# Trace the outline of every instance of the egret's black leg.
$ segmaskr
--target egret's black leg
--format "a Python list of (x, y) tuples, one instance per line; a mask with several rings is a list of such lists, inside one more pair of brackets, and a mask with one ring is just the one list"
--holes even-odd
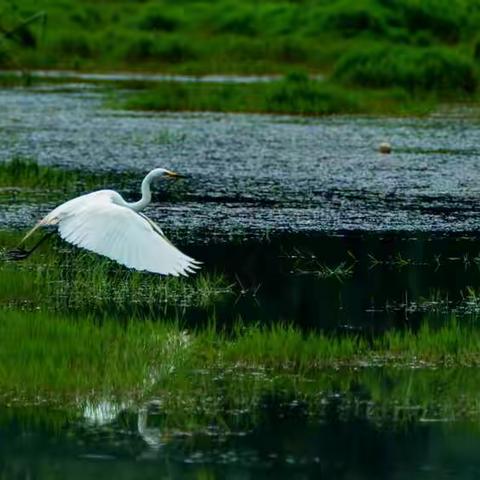
[(6, 255), (9, 260), (17, 261), (22, 260), (27, 258), (43, 243), (50, 237), (56, 232), (52, 231), (44, 235), (30, 250), (26, 250), (24, 247), (20, 246), (16, 249), (8, 251)]

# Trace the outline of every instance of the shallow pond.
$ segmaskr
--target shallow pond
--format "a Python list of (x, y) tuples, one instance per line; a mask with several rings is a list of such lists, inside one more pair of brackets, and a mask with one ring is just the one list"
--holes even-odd
[[(414, 330), (427, 321), (436, 329), (454, 317), (476, 327), (480, 309), (479, 172), (478, 159), (480, 134), (476, 112), (459, 110), (424, 119), (388, 119), (340, 117), (313, 119), (268, 116), (211, 114), (136, 114), (105, 108), (110, 93), (94, 85), (55, 87), (0, 90), (0, 161), (20, 156), (77, 172), (79, 183), (74, 187), (49, 189), (2, 184), (0, 195), (1, 248), (13, 246), (17, 237), (11, 231), (26, 229), (57, 203), (82, 191), (82, 178), (99, 174), (99, 186), (120, 187), (127, 198), (135, 198), (142, 175), (153, 166), (166, 166), (189, 175), (185, 181), (163, 185), (146, 213), (160, 223), (169, 237), (191, 255), (205, 262), (204, 272), (221, 280), (203, 296), (196, 293), (206, 286), (193, 282), (189, 291), (172, 284), (170, 296), (152, 288), (152, 277), (140, 275), (124, 280), (121, 272), (76, 259), (76, 251), (53, 239), (24, 265), (2, 261), (0, 272), (0, 302), (3, 312), (50, 312), (74, 319), (87, 314), (97, 317), (107, 313), (123, 322), (134, 315), (177, 319), (187, 332), (207, 327), (212, 318), (226, 331), (240, 319), (244, 325), (292, 323), (305, 332), (327, 332), (336, 338), (353, 334), (370, 340), (389, 330)], [(77, 392), (72, 398), (40, 395), (34, 400), (3, 391), (0, 413), (0, 467), (4, 477), (55, 478), (156, 478), (160, 476), (183, 478), (261, 478), (273, 475), (279, 478), (473, 478), (480, 472), (477, 457), (480, 373), (477, 368), (458, 365), (428, 367), (412, 358), (411, 367), (328, 368), (317, 372), (287, 374), (258, 368), (220, 372), (199, 365), (187, 372), (185, 385), (163, 382), (153, 396)], [(105, 279), (117, 288), (135, 288), (135, 295), (121, 299), (104, 286)], [(377, 145), (387, 139), (395, 150), (390, 156), (377, 154)], [(44, 363), (50, 348), (32, 352)], [(26, 363), (19, 348), (18, 367)], [(49, 291), (40, 289), (48, 281)]]

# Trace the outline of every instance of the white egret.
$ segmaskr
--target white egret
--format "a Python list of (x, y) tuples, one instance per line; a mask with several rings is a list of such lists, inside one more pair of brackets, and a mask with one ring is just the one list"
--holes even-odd
[[(198, 269), (200, 263), (179, 251), (165, 236), (160, 227), (141, 212), (151, 201), (151, 182), (158, 177), (181, 177), (181, 175), (163, 168), (156, 168), (148, 173), (141, 184), (142, 197), (139, 201), (130, 203), (125, 201), (120, 194), (113, 190), (100, 190), (77, 197), (62, 204), (46, 215), (23, 239), (22, 244), (38, 227), (56, 226), (61, 238), (74, 245), (107, 257), (129, 268), (165, 275), (186, 275)], [(10, 252), (10, 258), (21, 259), (31, 254), (44, 239), (29, 251), (23, 249)]]

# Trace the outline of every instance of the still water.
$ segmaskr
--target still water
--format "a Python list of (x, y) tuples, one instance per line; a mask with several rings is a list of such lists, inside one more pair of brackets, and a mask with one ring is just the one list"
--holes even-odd
[[(453, 314), (476, 322), (479, 313), (480, 209), (479, 128), (476, 113), (464, 110), (424, 119), (387, 119), (339, 117), (309, 119), (269, 116), (209, 114), (134, 114), (105, 108), (106, 96), (99, 87), (0, 90), (0, 161), (19, 156), (33, 158), (40, 163), (85, 172), (107, 172), (128, 198), (134, 198), (143, 173), (153, 166), (165, 166), (189, 174), (187, 181), (167, 186), (146, 213), (160, 223), (171, 239), (193, 256), (205, 262), (206, 271), (224, 274), (234, 291), (211, 306), (158, 305), (158, 315), (178, 314), (187, 327), (202, 327), (214, 313), (227, 326), (239, 319), (259, 323), (292, 322), (306, 331), (323, 330), (340, 335), (352, 332), (369, 337), (390, 328), (416, 328), (424, 320), (440, 325)], [(358, 371), (326, 371), (309, 380), (317, 401), (307, 404), (295, 388), (257, 392), (252, 403), (239, 412), (228, 406), (228, 382), (215, 381), (211, 396), (226, 401), (221, 418), (176, 423), (163, 412), (161, 397), (140, 405), (125, 405), (111, 399), (92, 405), (80, 398), (74, 409), (56, 401), (23, 405), (20, 400), (4, 399), (0, 412), (0, 469), (2, 478), (270, 478), (359, 478), (372, 479), (475, 478), (480, 475), (479, 371), (465, 368), (430, 369), (416, 365), (410, 369), (365, 368)], [(1, 192), (0, 226), (4, 229), (24, 229), (73, 192), (19, 192), (8, 187)], [(375, 150), (384, 139), (394, 144), (394, 154), (382, 157)], [(132, 313), (111, 304), (108, 309), (122, 318)], [(65, 255), (59, 242), (50, 244), (58, 256)]]
[(17, 419), (2, 420), (0, 455), (2, 478), (144, 479), (165, 478), (239, 478), (243, 479), (270, 478), (333, 478), (384, 479), (477, 478), (480, 473), (479, 447), (480, 435), (478, 428), (467, 423), (410, 425), (400, 428), (390, 425), (378, 426), (358, 418), (338, 419), (333, 411), (328, 419), (315, 423), (309, 422), (300, 412), (290, 411), (279, 417), (281, 411), (273, 404), (265, 405), (265, 411), (253, 431), (219, 438), (214, 431), (185, 436), (179, 433), (152, 446), (146, 437), (133, 428), (123, 427), (117, 431), (71, 424), (54, 433), (43, 426), (34, 427), (22, 425)]

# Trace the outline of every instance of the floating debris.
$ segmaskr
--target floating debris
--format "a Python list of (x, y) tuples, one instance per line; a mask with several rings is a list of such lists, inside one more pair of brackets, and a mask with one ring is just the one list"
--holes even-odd
[(385, 154), (390, 154), (392, 151), (392, 147), (390, 143), (386, 142), (381, 142), (378, 149), (380, 153)]

